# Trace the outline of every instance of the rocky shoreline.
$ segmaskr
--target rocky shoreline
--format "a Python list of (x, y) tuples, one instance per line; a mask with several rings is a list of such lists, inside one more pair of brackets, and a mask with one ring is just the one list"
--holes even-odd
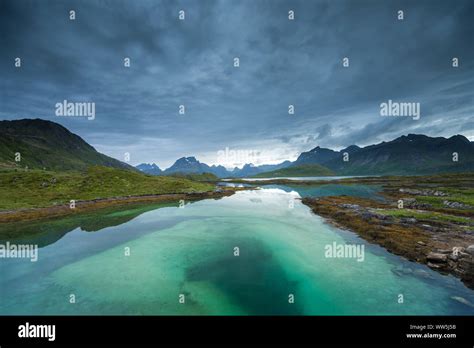
[(116, 206), (143, 203), (170, 202), (176, 202), (180, 200), (191, 201), (195, 201), (203, 199), (218, 199), (227, 196), (233, 195), (239, 188), (217, 188), (215, 191), (170, 194), (135, 195), (118, 197), (112, 197), (90, 200), (76, 201), (73, 209), (67, 204), (57, 205), (39, 208), (22, 209), (6, 211), (0, 211), (0, 223), (37, 220), (46, 218), (59, 217), (95, 210), (112, 206)]
[[(397, 204), (400, 200), (395, 200), (392, 192), (391, 199), (381, 201), (345, 196), (338, 196), (319, 198), (303, 198), (302, 202), (311, 208), (313, 212), (328, 219), (333, 223), (342, 228), (352, 230), (368, 241), (380, 245), (391, 252), (405, 257), (410, 260), (425, 264), (438, 272), (452, 274), (461, 279), (469, 288), (474, 289), (474, 224), (468, 211), (464, 217), (452, 215), (444, 215), (435, 211), (422, 210), (413, 201), (410, 210), (399, 210), (404, 214), (399, 214)], [(398, 191), (401, 196), (407, 192)]]

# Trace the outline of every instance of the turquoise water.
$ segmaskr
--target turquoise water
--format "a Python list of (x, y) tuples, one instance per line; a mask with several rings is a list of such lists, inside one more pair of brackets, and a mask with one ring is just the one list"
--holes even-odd
[(384, 198), (378, 194), (382, 190), (380, 186), (374, 185), (369, 185), (351, 184), (347, 185), (331, 184), (325, 184), (323, 185), (264, 185), (263, 188), (273, 188), (280, 189), (286, 192), (297, 192), (302, 197), (316, 197), (335, 196), (344, 195), (375, 199), (378, 200), (383, 200)]
[[(0, 228), (0, 236), (17, 233), (22, 242), (34, 241), (41, 244), (37, 263), (24, 259), (0, 259), (1, 274), (0, 285), (0, 314), (191, 314), (232, 315), (265, 314), (340, 315), (474, 314), (474, 309), (453, 299), (459, 296), (474, 304), (474, 291), (468, 289), (458, 280), (450, 276), (443, 276), (425, 267), (388, 253), (378, 246), (368, 244), (354, 234), (331, 226), (299, 201), (300, 194), (290, 188), (283, 187), (241, 192), (218, 200), (205, 200), (188, 204), (181, 208), (171, 205), (108, 210), (80, 217), (72, 217), (36, 224), (6, 225)], [(334, 242), (341, 244), (363, 244), (365, 248), (364, 262), (351, 258), (325, 258), (325, 246)], [(71, 293), (75, 295), (76, 303), (69, 303)], [(239, 247), (240, 256), (234, 256), (234, 247)], [(294, 303), (287, 302), (290, 294), (294, 294)], [(186, 303), (178, 302), (182, 293)], [(129, 248), (130, 256), (125, 256), (125, 248)], [(398, 302), (400, 293), (405, 301)]]

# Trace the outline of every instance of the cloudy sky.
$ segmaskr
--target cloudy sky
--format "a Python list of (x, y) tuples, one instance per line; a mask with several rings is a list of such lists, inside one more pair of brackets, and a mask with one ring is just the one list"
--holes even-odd
[[(318, 146), (340, 149), (352, 144), (363, 145), (390, 140), (403, 134), (422, 133), (432, 136), (449, 136), (460, 133), (474, 141), (474, 0), (443, 1), (433, 0), (383, 1), (373, 0), (291, 1), (265, 0), (115, 1), (54, 1), (0, 0), (0, 119), (41, 118), (60, 123), (83, 138), (99, 151), (119, 159), (129, 152), (132, 164), (155, 162), (163, 169), (180, 157), (192, 155), (209, 164), (239, 165), (242, 159), (219, 156), (226, 149), (254, 153), (254, 164), (273, 163), (296, 158), (299, 152)], [(402, 102), (420, 102), (421, 118), (417, 121), (407, 117), (381, 117), (380, 104), (390, 99)], [(96, 116), (93, 121), (83, 117), (57, 117), (54, 104), (63, 101), (96, 103)], [(76, 10), (76, 20), (69, 20), (69, 10)], [(459, 58), (459, 67), (452, 68), (452, 57)], [(289, 104), (295, 105), (295, 115), (288, 115)], [(288, 19), (288, 10), (296, 12), (294, 21)], [(130, 57), (131, 67), (124, 67), (124, 57)], [(16, 57), (21, 57), (21, 69), (14, 66)], [(185, 21), (179, 20), (179, 10), (185, 10)], [(186, 114), (178, 114), (179, 105), (185, 105)], [(343, 57), (349, 57), (349, 67), (343, 67)], [(404, 11), (404, 20), (398, 20), (398, 10)], [(240, 58), (240, 67), (234, 67), (234, 57)]]

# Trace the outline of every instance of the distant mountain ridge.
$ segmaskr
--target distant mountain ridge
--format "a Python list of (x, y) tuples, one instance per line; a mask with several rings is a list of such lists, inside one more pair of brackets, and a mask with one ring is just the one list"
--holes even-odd
[[(389, 141), (363, 147), (351, 145), (342, 150), (338, 151), (318, 146), (306, 152), (302, 152), (294, 162), (286, 161), (276, 165), (267, 165), (255, 166), (251, 164), (246, 164), (240, 169), (228, 170), (222, 166), (209, 166), (200, 162), (194, 157), (184, 157), (176, 161), (174, 165), (161, 173), (165, 175), (178, 172), (189, 173), (211, 173), (219, 177), (263, 177), (267, 172), (269, 176), (278, 175), (276, 171), (286, 168), (298, 167), (298, 169), (290, 169), (279, 173), (310, 173), (308, 165), (320, 165), (311, 169), (316, 173), (332, 173), (338, 175), (411, 175), (474, 171), (474, 143), (461, 135), (455, 135), (449, 138), (439, 137), (433, 137), (417, 134), (408, 134)], [(452, 160), (457, 156), (457, 161)]]
[(147, 163), (143, 163), (136, 166), (136, 168), (142, 172), (152, 175), (161, 175), (163, 171), (154, 163), (149, 164)]
[(307, 152), (302, 152), (297, 159), (292, 165), (318, 164), (322, 164), (328, 161), (338, 158), (340, 155), (340, 153), (336, 151), (318, 146)]
[(92, 165), (98, 165), (136, 171), (134, 167), (100, 153), (80, 137), (57, 123), (40, 119), (22, 119), (9, 121), (0, 121), (0, 167), (12, 167), (31, 168), (53, 170), (83, 170)]
[(289, 169), (295, 173), (310, 173), (309, 167), (300, 168), (307, 165), (318, 165), (322, 167), (312, 167), (315, 172), (327, 173), (331, 172), (337, 175), (407, 175), (430, 174), (474, 171), (474, 143), (461, 135), (455, 135), (448, 138), (442, 137), (431, 137), (419, 134), (410, 134), (401, 136), (393, 140), (363, 147), (352, 145), (342, 150), (338, 151), (318, 146), (306, 152), (302, 152), (294, 162), (288, 161), (273, 165), (260, 165), (246, 164), (241, 168), (227, 169), (221, 165), (208, 165), (199, 161), (193, 156), (180, 158), (168, 169), (162, 170), (155, 164), (140, 164), (136, 168), (100, 153), (80, 137), (57, 123), (40, 119), (23, 119), (10, 121), (0, 121), (0, 168), (30, 168), (54, 170), (84, 170), (92, 165), (96, 165), (138, 171), (153, 175), (192, 174), (210, 173), (220, 178), (262, 176), (262, 173), (273, 172), (287, 168), (299, 167), (299, 169)]
[(169, 168), (163, 171), (159, 170), (159, 167), (154, 163), (150, 164), (144, 163), (137, 165), (136, 168), (145, 173), (153, 175), (170, 175), (178, 173), (183, 174), (197, 174), (210, 173), (220, 178), (233, 177), (249, 177), (264, 172), (281, 169), (289, 166), (293, 163), (290, 161), (285, 161), (279, 164), (273, 165), (267, 165), (255, 166), (252, 164), (246, 164), (241, 168), (237, 167), (230, 171), (221, 165), (218, 166), (214, 165), (210, 166), (197, 160), (194, 156), (189, 157), (183, 157), (179, 159)]
[(387, 175), (432, 174), (448, 172), (459, 172), (474, 171), (474, 143), (461, 135), (456, 135), (449, 138), (439, 137), (430, 137), (425, 135), (409, 134), (397, 138), (391, 141), (368, 146), (361, 148), (352, 146), (340, 151), (334, 151), (327, 149), (305, 152), (300, 155), (293, 165), (304, 163), (314, 163), (322, 165), (334, 171), (339, 175)]
[(199, 162), (195, 157), (191, 156), (192, 157), (183, 157), (177, 160), (172, 166), (167, 169), (163, 171), (163, 175), (168, 175), (177, 173), (188, 174), (193, 174), (212, 173), (218, 177), (222, 177), (228, 175), (227, 169), (221, 165), (217, 166), (214, 165), (210, 166), (204, 163)]

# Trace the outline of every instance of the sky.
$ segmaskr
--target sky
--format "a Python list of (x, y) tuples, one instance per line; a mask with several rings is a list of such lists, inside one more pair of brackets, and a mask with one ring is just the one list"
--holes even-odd
[[(209, 0), (67, 1), (0, 0), (0, 119), (42, 118), (59, 123), (80, 136), (99, 151), (120, 160), (129, 152), (131, 165), (153, 162), (166, 169), (182, 156), (194, 156), (202, 162), (233, 167), (252, 161), (255, 165), (296, 159), (299, 153), (320, 146), (338, 150), (353, 144), (363, 146), (393, 139), (404, 134), (415, 133), (448, 137), (459, 133), (474, 141), (474, 0), (443, 1), (435, 0), (382, 1), (376, 0), (284, 0)], [(420, 119), (381, 116), (380, 104), (388, 101), (420, 103)], [(95, 103), (95, 118), (56, 116), (56, 104), (64, 101)], [(452, 67), (453, 57), (459, 58), (459, 67)], [(179, 20), (179, 10), (185, 11), (185, 20)], [(130, 67), (124, 67), (124, 58), (130, 58)], [(179, 105), (185, 105), (185, 114), (179, 114)], [(294, 114), (288, 114), (288, 105), (294, 105)], [(294, 21), (287, 18), (290, 10), (294, 11)], [(21, 57), (21, 67), (15, 67), (15, 60)], [(345, 57), (349, 58), (349, 67), (342, 66)], [(70, 20), (70, 10), (75, 10), (75, 20)], [(234, 66), (235, 57), (239, 58), (239, 67)], [(404, 20), (398, 18), (401, 9)]]

